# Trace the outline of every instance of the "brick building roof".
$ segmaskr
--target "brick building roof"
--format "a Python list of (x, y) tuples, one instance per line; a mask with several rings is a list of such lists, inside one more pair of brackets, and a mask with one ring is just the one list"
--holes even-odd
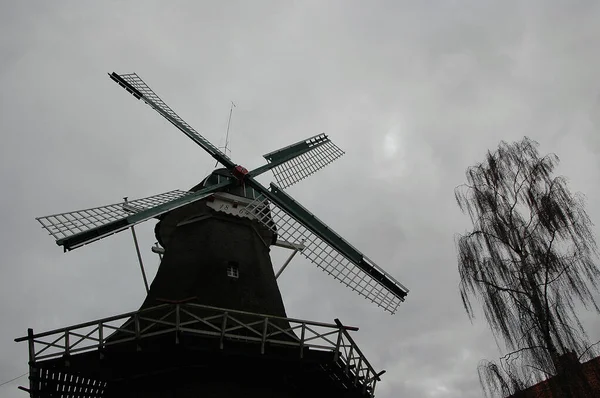
[[(567, 372), (570, 374), (569, 381), (573, 397), (584, 398), (600, 397), (600, 356), (581, 364), (578, 360), (574, 353), (568, 353), (562, 357), (569, 357), (565, 363), (570, 363)], [(517, 393), (507, 398), (559, 398), (563, 396), (559, 388), (557, 377), (554, 376)]]

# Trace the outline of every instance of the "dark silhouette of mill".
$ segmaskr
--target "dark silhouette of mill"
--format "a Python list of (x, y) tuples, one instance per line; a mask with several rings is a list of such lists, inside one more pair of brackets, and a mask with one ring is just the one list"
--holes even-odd
[[(30, 328), (27, 336), (17, 339), (29, 343), (30, 384), (21, 388), (34, 397), (353, 397), (372, 396), (382, 373), (375, 370), (349, 334), (358, 328), (343, 325), (337, 318), (332, 324), (288, 318), (276, 279), (295, 254), (300, 253), (328, 274), (393, 315), (408, 290), (283, 191), (341, 156), (343, 152), (323, 133), (265, 155), (267, 164), (251, 171), (235, 163), (185, 122), (152, 91), (136, 74), (120, 75), (113, 73), (109, 76), (136, 98), (144, 101), (199, 145), (222, 165), (189, 191), (173, 191), (137, 200), (38, 218), (42, 225), (67, 252), (126, 229), (131, 229), (137, 246), (134, 225), (150, 219), (158, 220), (155, 229), (161, 261), (158, 271), (147, 291), (147, 297), (137, 311), (35, 334)], [(291, 256), (276, 275), (269, 252), (273, 245), (291, 249)], [(271, 169), (278, 183), (265, 187), (254, 178)]]

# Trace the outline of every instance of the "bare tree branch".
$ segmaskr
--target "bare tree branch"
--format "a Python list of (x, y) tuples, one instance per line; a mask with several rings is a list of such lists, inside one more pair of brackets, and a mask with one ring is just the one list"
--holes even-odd
[(600, 344), (600, 340), (590, 345), (578, 356), (578, 360), (582, 360), (580, 359), (583, 358), (585, 354), (589, 351), (595, 346), (599, 344)]

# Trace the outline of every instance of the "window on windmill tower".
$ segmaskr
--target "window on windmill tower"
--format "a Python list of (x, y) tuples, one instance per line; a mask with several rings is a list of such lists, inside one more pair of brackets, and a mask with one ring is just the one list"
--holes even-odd
[(227, 271), (227, 276), (233, 278), (239, 278), (239, 270), (238, 263), (236, 262), (228, 262)]

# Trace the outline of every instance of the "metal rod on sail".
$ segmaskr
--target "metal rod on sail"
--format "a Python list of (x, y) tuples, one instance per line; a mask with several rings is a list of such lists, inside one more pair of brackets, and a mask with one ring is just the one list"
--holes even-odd
[[(232, 111), (234, 107), (236, 107), (235, 103), (232, 100), (231, 102), (230, 113), (229, 115), (226, 133), (224, 151), (225, 155), (227, 155), (227, 149), (229, 141), (229, 133), (232, 115)], [(215, 165), (215, 168), (218, 164), (218, 160)]]
[(286, 268), (294, 257), (298, 251), (299, 250), (294, 250), (280, 269), (275, 276), (275, 279), (277, 279)]
[(297, 253), (305, 248), (304, 243), (305, 239), (301, 240), (300, 244), (294, 244), (289, 242), (279, 241), (275, 243), (276, 246), (285, 247), (293, 250), (293, 251), (286, 261), (276, 274), (274, 279), (278, 279), (278, 278), (286, 268)]
[[(143, 279), (143, 280), (147, 294), (149, 293), (149, 287), (141, 255), (137, 238), (133, 224), (130, 229), (131, 229), (132, 234), (136, 251)], [(123, 200), (127, 203), (128, 199), (126, 196)]]
[(135, 231), (134, 226), (131, 226), (131, 229), (135, 246), (143, 278), (144, 283), (146, 290), (147, 294), (149, 291), (149, 287), (142, 260), (142, 259), (138, 243)]

